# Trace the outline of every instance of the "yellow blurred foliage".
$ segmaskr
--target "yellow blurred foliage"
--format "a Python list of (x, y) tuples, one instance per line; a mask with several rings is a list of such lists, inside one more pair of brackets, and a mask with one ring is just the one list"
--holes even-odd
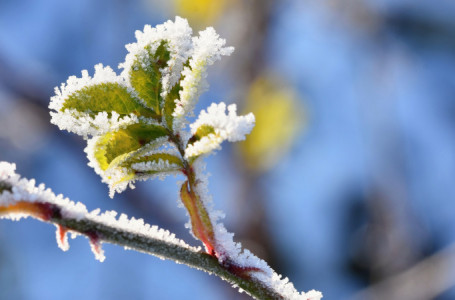
[(207, 26), (211, 24), (215, 23), (224, 10), (227, 4), (232, 2), (235, 0), (174, 0), (175, 9), (177, 14), (183, 17), (188, 18), (191, 23), (203, 27)]
[(302, 106), (292, 88), (283, 86), (269, 76), (260, 77), (253, 82), (247, 95), (245, 106), (245, 112), (253, 112), (256, 118), (256, 125), (252, 132), (245, 141), (239, 144), (240, 150), (247, 168), (256, 173), (265, 172), (275, 165), (286, 153), (290, 148), (298, 133), (302, 128), (305, 122), (306, 117)]

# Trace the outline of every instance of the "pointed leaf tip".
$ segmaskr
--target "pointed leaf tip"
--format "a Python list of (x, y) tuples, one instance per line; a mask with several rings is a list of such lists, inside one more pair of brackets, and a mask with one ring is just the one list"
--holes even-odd
[(93, 253), (95, 257), (95, 259), (101, 262), (103, 262), (105, 259), (104, 250), (102, 249), (101, 240), (99, 236), (96, 232), (91, 232), (86, 234), (89, 239), (90, 246)]

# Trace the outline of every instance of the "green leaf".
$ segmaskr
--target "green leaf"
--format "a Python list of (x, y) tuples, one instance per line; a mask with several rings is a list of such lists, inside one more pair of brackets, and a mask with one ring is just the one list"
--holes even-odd
[(77, 111), (87, 113), (92, 116), (104, 111), (110, 113), (115, 111), (120, 115), (127, 115), (133, 113), (133, 114), (148, 117), (157, 117), (154, 113), (143, 106), (128, 92), (127, 88), (116, 83), (102, 83), (82, 88), (81, 90), (80, 90), (70, 95), (65, 101), (62, 107), (61, 111), (68, 109), (76, 109)]
[(199, 127), (194, 135), (189, 139), (188, 144), (193, 144), (201, 139), (205, 136), (207, 136), (210, 134), (215, 134), (215, 130), (212, 126), (204, 124)]
[(130, 82), (139, 95), (146, 103), (150, 107), (158, 114), (160, 114), (162, 102), (161, 96), (162, 88), (161, 79), (162, 75), (160, 69), (166, 67), (170, 57), (170, 52), (167, 47), (167, 41), (162, 40), (154, 53), (151, 52), (151, 46), (144, 47), (148, 53), (147, 59), (140, 57), (136, 57), (136, 61), (134, 62), (130, 71)]
[(105, 170), (112, 166), (117, 165), (129, 157), (145, 145), (161, 137), (167, 136), (167, 131), (163, 126), (138, 123), (129, 126), (126, 128), (113, 132), (109, 132), (100, 138), (97, 143), (95, 151), (95, 157), (98, 162), (101, 169)]

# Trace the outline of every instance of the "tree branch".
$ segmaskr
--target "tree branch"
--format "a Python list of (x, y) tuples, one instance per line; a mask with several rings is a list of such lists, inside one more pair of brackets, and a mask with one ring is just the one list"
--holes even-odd
[[(63, 212), (65, 209), (57, 204), (45, 202), (38, 202), (18, 201), (17, 204), (13, 204), (6, 206), (0, 206), (0, 218), (4, 217), (8, 214), (23, 214), (34, 217), (39, 220), (55, 224), (61, 231), (63, 227), (63, 236), (68, 231), (74, 232), (86, 236), (93, 243), (110, 243), (165, 259), (169, 259), (215, 275), (244, 291), (255, 299), (286, 299), (284, 297), (264, 284), (248, 276), (239, 276), (224, 268), (215, 257), (196, 249), (170, 242), (165, 239), (154, 238), (146, 235), (127, 230), (121, 230), (116, 226), (112, 226), (99, 221), (93, 220), (88, 217), (79, 219), (65, 217)], [(24, 207), (24, 203), (28, 203), (28, 207)], [(31, 209), (32, 205), (37, 205)]]

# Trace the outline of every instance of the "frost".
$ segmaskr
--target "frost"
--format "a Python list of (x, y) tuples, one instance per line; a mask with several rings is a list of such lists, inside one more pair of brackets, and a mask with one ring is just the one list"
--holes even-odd
[(211, 133), (192, 144), (188, 145), (185, 151), (185, 157), (191, 157), (210, 152), (221, 148), (220, 144), (225, 140), (232, 142), (244, 140), (246, 134), (250, 133), (255, 123), (254, 115), (250, 113), (244, 116), (237, 116), (236, 111), (236, 105), (232, 104), (227, 107), (228, 111), (226, 115), (226, 104), (222, 102), (219, 104), (212, 103), (207, 109), (207, 111), (202, 110), (198, 118), (194, 123), (190, 125), (193, 136), (201, 126), (206, 125), (213, 127), (215, 133)]
[(172, 174), (178, 174), (182, 168), (182, 166), (178, 164), (165, 159), (166, 155), (172, 156), (176, 158), (180, 157), (179, 152), (172, 146), (168, 144), (163, 144), (160, 148), (154, 149), (149, 150), (149, 149), (142, 151), (142, 154), (137, 158), (139, 159), (147, 157), (151, 157), (155, 156), (160, 157), (157, 161), (145, 161), (131, 164), (131, 169), (142, 172), (160, 172)]
[[(319, 299), (323, 296), (318, 292), (299, 293), (289, 281), (276, 273), (263, 261), (234, 241), (234, 234), (228, 232), (220, 221), (225, 215), (213, 209), (212, 199), (208, 192), (208, 180), (203, 162), (198, 157), (221, 148), (221, 143), (226, 140), (232, 142), (244, 140), (255, 125), (255, 116), (251, 113), (238, 117), (236, 105), (212, 104), (190, 125), (190, 132), (183, 130), (201, 94), (208, 88), (207, 78), (207, 68), (222, 57), (232, 54), (234, 47), (225, 47), (226, 41), (220, 37), (212, 27), (200, 32), (198, 36), (192, 37), (192, 30), (186, 19), (176, 17), (175, 21), (168, 21), (153, 28), (147, 24), (142, 31), (135, 31), (136, 42), (125, 46), (128, 52), (123, 63), (119, 64), (122, 73), (118, 75), (110, 68), (97, 64), (93, 78), (84, 70), (81, 78), (72, 76), (55, 91), (50, 103), (52, 122), (61, 128), (75, 133), (87, 139), (86, 151), (89, 164), (109, 187), (109, 196), (123, 192), (128, 186), (134, 188), (135, 181), (175, 174), (183, 174), (187, 177), (186, 186), (181, 186), (182, 203), (187, 207), (190, 220), (187, 225), (193, 235), (205, 244), (207, 252), (216, 256), (221, 266), (235, 275), (247, 273), (256, 281), (288, 299)], [(55, 206), (63, 218), (95, 222), (100, 225), (93, 231), (81, 233), (89, 238), (92, 250), (98, 260), (103, 261), (105, 257), (101, 246), (105, 237), (97, 231), (103, 226), (112, 227), (118, 238), (129, 240), (126, 247), (134, 248), (129, 239), (132, 235), (142, 238), (157, 239), (195, 251), (200, 249), (191, 248), (172, 234), (144, 223), (142, 219), (130, 219), (113, 211), (102, 214), (97, 210), (88, 213), (84, 205), (53, 194), (49, 189), (45, 190), (43, 184), (36, 188), (33, 180), (20, 179), (13, 164), (0, 163), (0, 216), (14, 219), (31, 215), (47, 222), (53, 217)], [(68, 250), (67, 228), (57, 225), (57, 241), (60, 248)], [(23, 206), (22, 201), (29, 203), (42, 203), (54, 205), (51, 210), (41, 207)]]
[(16, 166), (15, 164), (10, 163), (2, 161), (0, 163), (0, 179), (3, 180), (7, 179), (8, 178), (14, 178), (18, 175), (15, 174)]
[(66, 130), (82, 136), (86, 139), (90, 136), (95, 136), (104, 134), (111, 131), (127, 127), (127, 126), (138, 122), (138, 118), (133, 114), (121, 117), (116, 112), (112, 112), (110, 118), (107, 112), (100, 112), (96, 114), (94, 118), (85, 113), (79, 112), (74, 109), (67, 109), (63, 112), (56, 113), (51, 111), (51, 122), (59, 127), (60, 130)]
[(69, 96), (86, 87), (102, 83), (112, 82), (117, 83), (120, 85), (128, 86), (126, 82), (122, 77), (118, 77), (114, 71), (108, 66), (105, 67), (101, 64), (97, 64), (95, 67), (95, 73), (93, 77), (89, 75), (87, 70), (82, 70), (82, 77), (70, 76), (66, 83), (62, 83), (60, 87), (55, 87), (55, 96), (51, 97), (51, 101), (48, 107), (53, 110), (60, 111), (63, 106), (65, 101)]
[(162, 68), (162, 78), (161, 80), (163, 88), (162, 97), (164, 97), (173, 86), (177, 83), (180, 78), (183, 66), (192, 52), (193, 47), (191, 38), (192, 30), (186, 19), (176, 17), (175, 22), (168, 21), (153, 28), (149, 25), (145, 26), (143, 31), (136, 31), (135, 35), (138, 42), (126, 45), (128, 52), (124, 62), (118, 66), (123, 69), (122, 74), (123, 78), (129, 78), (129, 74), (135, 60), (144, 61), (144, 67), (146, 67), (146, 63), (149, 59), (148, 55), (147, 46), (151, 47), (151, 52), (154, 53), (159, 45), (159, 41), (167, 41), (171, 57), (167, 64), (167, 68)]
[(170, 56), (167, 67), (160, 70), (162, 75), (161, 79), (162, 89), (161, 95), (164, 99), (169, 92), (179, 81), (182, 78), (180, 85), (182, 89), (179, 93), (179, 99), (174, 99), (176, 104), (174, 112), (171, 114), (175, 117), (174, 124), (174, 128), (181, 129), (184, 125), (186, 116), (191, 113), (201, 93), (205, 91), (208, 87), (206, 79), (207, 67), (211, 65), (223, 56), (230, 55), (234, 49), (233, 47), (225, 47), (226, 40), (220, 38), (212, 26), (200, 32), (198, 37), (192, 37), (192, 30), (186, 19), (176, 17), (175, 22), (168, 21), (153, 28), (149, 25), (145, 26), (143, 31), (135, 31), (137, 42), (126, 45), (128, 52), (124, 62), (118, 65), (123, 69), (121, 76), (129, 80), (131, 71), (136, 60), (139, 61), (145, 70), (150, 63), (151, 59), (149, 53), (155, 53), (159, 46), (161, 41), (166, 41)]
[[(101, 176), (102, 182), (108, 184), (109, 188), (109, 195), (112, 199), (115, 193), (121, 193), (128, 187), (134, 189), (134, 184), (136, 180), (146, 180), (157, 175), (155, 174), (150, 174), (134, 175), (136, 169), (132, 165), (130, 169), (126, 167), (117, 165), (111, 166), (107, 170), (102, 170), (97, 159), (96, 160), (95, 154), (97, 150), (96, 145), (101, 137), (97, 136), (87, 140), (87, 146), (84, 150), (86, 153), (89, 160), (88, 165), (94, 169), (96, 173)], [(163, 137), (154, 140), (133, 153), (129, 155), (132, 156), (136, 155), (138, 157), (151, 154), (156, 152), (156, 148), (162, 145), (167, 141), (167, 137)], [(178, 168), (172, 168), (169, 172), (173, 174), (178, 171)], [(176, 153), (173, 150), (172, 153)]]
[(60, 225), (56, 225), (57, 228), (56, 233), (56, 238), (58, 246), (62, 251), (68, 251), (69, 249), (68, 237), (67, 235), (68, 229)]
[(180, 98), (176, 102), (176, 107), (173, 115), (175, 118), (175, 127), (178, 129), (182, 128), (184, 124), (184, 117), (190, 113), (191, 113), (201, 93), (208, 89), (208, 84), (206, 80), (207, 72), (207, 67), (221, 58), (221, 56), (228, 56), (234, 51), (234, 47), (224, 47), (226, 41), (220, 37), (212, 27), (210, 27), (205, 30), (200, 32), (198, 37), (193, 37), (193, 54), (189, 62), (189, 66), (184, 67), (182, 74), (183, 78), (181, 85)]
[(106, 257), (105, 256), (103, 248), (102, 250), (101, 242), (97, 234), (93, 234), (93, 233), (88, 235), (90, 243), (90, 247), (93, 253), (94, 253), (95, 259), (101, 262), (103, 262), (104, 261)]
[(112, 199), (116, 192), (119, 193), (123, 192), (129, 186), (134, 190), (134, 178), (130, 178), (130, 180), (125, 180), (128, 176), (129, 172), (127, 168), (123, 167), (111, 167), (106, 170), (102, 170), (95, 156), (96, 150), (97, 152), (96, 146), (98, 141), (101, 137), (97, 136), (87, 140), (87, 146), (84, 150), (86, 153), (89, 160), (88, 165), (94, 169), (96, 173), (101, 176), (102, 182), (108, 184), (109, 188), (109, 195)]
[(313, 290), (308, 291), (307, 293), (303, 292), (298, 292), (288, 278), (282, 278), (282, 276), (271, 270), (271, 274), (266, 274), (259, 272), (254, 273), (253, 275), (255, 278), (281, 295), (282, 295), (283, 299), (296, 300), (320, 300), (323, 296), (321, 292)]
[[(0, 162), (0, 182), (4, 184), (6, 183), (12, 187), (11, 191), (3, 190), (0, 195), (0, 206), (5, 207), (15, 204), (19, 201), (28, 202), (44, 202), (61, 206), (61, 215), (65, 217), (80, 220), (84, 216), (87, 211), (85, 207), (82, 203), (75, 203), (66, 198), (61, 195), (55, 195), (49, 188), (45, 188), (44, 184), (37, 185), (36, 187), (34, 178), (30, 180), (22, 178), (15, 172), (16, 166), (13, 164), (5, 162)], [(2, 214), (1, 213), (0, 218), (5, 218), (18, 219), (27, 216), (22, 213), (13, 211), (12, 213)]]
[(113, 70), (108, 66), (104, 67), (101, 63), (95, 66), (95, 73), (93, 77), (89, 75), (87, 70), (82, 70), (82, 77), (70, 76), (66, 83), (62, 83), (60, 87), (55, 87), (55, 94), (51, 99), (49, 106), (50, 110), (54, 110), (57, 112), (51, 112), (51, 123), (55, 124), (62, 130), (66, 130), (73, 132), (86, 138), (89, 136), (100, 135), (112, 130), (118, 129), (134, 123), (138, 122), (137, 116), (133, 114), (122, 116), (113, 111), (110, 117), (106, 111), (97, 113), (94, 117), (85, 112), (81, 112), (74, 109), (63, 109), (66, 100), (71, 96), (76, 94), (83, 89), (92, 86), (105, 83), (112, 83), (117, 84), (121, 87), (126, 88), (133, 98), (138, 99), (134, 91), (123, 77), (117, 76)]
[[(100, 226), (102, 225), (110, 227), (120, 234), (127, 234), (136, 235), (143, 239), (156, 239), (161, 241), (197, 252), (200, 248), (191, 247), (168, 231), (144, 223), (143, 219), (128, 218), (124, 213), (118, 218), (116, 218), (118, 212), (110, 211), (101, 214), (99, 209), (89, 212), (84, 204), (79, 202), (75, 203), (66, 198), (61, 195), (56, 196), (49, 188), (46, 190), (44, 184), (35, 185), (35, 180), (22, 178), (15, 172), (15, 164), (4, 162), (0, 162), (0, 184), (11, 186), (11, 191), (4, 189), (0, 191), (0, 218), (5, 218), (14, 220), (18, 220), (23, 217), (27, 217), (31, 216), (39, 218), (45, 221), (51, 221), (51, 218), (73, 219), (78, 221), (87, 220), (95, 222)], [(83, 233), (90, 239), (91, 248), (97, 260), (104, 261), (104, 253), (101, 247), (103, 240), (101, 236), (95, 231), (87, 233)], [(69, 230), (72, 235), (83, 234), (76, 232), (57, 224), (56, 239), (60, 248), (65, 251), (69, 249), (67, 234)], [(11, 209), (15, 205), (22, 205), (24, 203), (41, 205), (30, 211), (22, 211)]]
[(132, 164), (131, 168), (137, 171), (148, 172), (146, 171), (160, 172), (177, 171), (181, 168), (179, 165), (171, 163), (167, 160), (159, 159), (159, 162), (151, 161), (136, 163)]

